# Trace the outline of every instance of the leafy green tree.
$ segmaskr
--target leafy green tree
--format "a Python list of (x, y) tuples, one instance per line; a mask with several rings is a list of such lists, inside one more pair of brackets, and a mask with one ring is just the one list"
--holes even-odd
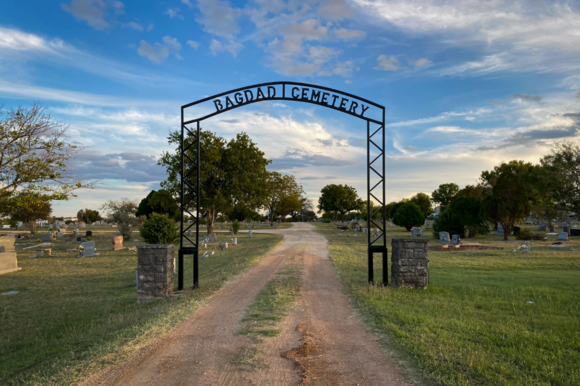
[(174, 220), (170, 219), (167, 215), (163, 214), (151, 213), (148, 219), (144, 222), (139, 231), (142, 238), (147, 244), (171, 244), (176, 240), (179, 234)]
[[(475, 237), (476, 234), (484, 234), (488, 232), (488, 227), (480, 216), (482, 202), (472, 197), (465, 197), (457, 196), (449, 205), (445, 212), (450, 212), (453, 216), (453, 220), (457, 220), (462, 225), (462, 231), (458, 234), (464, 235), (466, 228), (468, 237), (469, 238)], [(439, 220), (440, 215), (435, 221)]]
[[(242, 204), (249, 208), (257, 208), (265, 204), (268, 194), (268, 174), (266, 167), (271, 161), (267, 160), (257, 146), (246, 133), (240, 133), (229, 142), (213, 133), (201, 130), (200, 137), (201, 160), (200, 165), (200, 175), (201, 191), (199, 196), (200, 200), (200, 214), (207, 219), (207, 230), (209, 235), (214, 232), (214, 224), (218, 215), (228, 213), (238, 204)], [(168, 139), (170, 144), (176, 145), (177, 149), (173, 153), (167, 152), (163, 153), (158, 163), (167, 169), (168, 179), (160, 184), (173, 196), (180, 196), (181, 153), (179, 148), (181, 132), (174, 132), (169, 135)], [(185, 140), (186, 152), (184, 171), (189, 177), (189, 183), (185, 187), (184, 203), (186, 202), (186, 210), (193, 212), (195, 204), (194, 195), (195, 183), (197, 175), (197, 166), (191, 161), (197, 159), (197, 148), (194, 144), (194, 136), (187, 136)]]
[(29, 229), (31, 234), (35, 234), (37, 230), (37, 220), (46, 220), (50, 215), (52, 211), (52, 206), (48, 197), (37, 193), (31, 193), (28, 192), (19, 194), (18, 199), (19, 205), (11, 207), (11, 209), (9, 213), (12, 221), (22, 221)]
[(456, 210), (452, 210), (448, 207), (445, 211), (439, 214), (436, 218), (433, 224), (433, 233), (434, 237), (438, 239), (440, 232), (447, 232), (451, 234), (459, 234), (462, 238), (465, 233), (465, 224), (460, 220), (460, 215)]
[(280, 209), (283, 218), (289, 214), (295, 222), (296, 217), (300, 212), (304, 203), (301, 200), (301, 194), (294, 193), (283, 198), (281, 202)]
[(137, 210), (137, 203), (126, 198), (122, 198), (121, 200), (111, 200), (102, 205), (101, 209), (105, 210), (109, 214), (108, 219), (117, 223), (119, 232), (125, 240), (130, 240), (132, 236), (132, 230), (139, 227), (143, 222), (145, 218), (144, 216), (138, 217), (135, 215)]
[[(292, 203), (291, 200), (298, 200), (300, 196), (304, 193), (302, 186), (298, 185), (294, 176), (290, 175), (283, 175), (277, 172), (270, 172), (269, 174), (267, 186), (268, 186), (268, 194), (265, 200), (265, 208), (269, 211), (271, 220), (289, 214), (291, 209), (291, 205), (296, 204), (296, 202)], [(301, 206), (297, 208), (295, 205), (296, 210), (300, 210)]]
[(409, 201), (414, 203), (419, 207), (425, 218), (431, 214), (433, 213), (433, 208), (431, 202), (431, 200), (427, 194), (423, 193), (417, 193), (416, 195), (412, 197)]
[(491, 188), (491, 195), (484, 199), (481, 210), (481, 215), (483, 219), (496, 222), (502, 225), (504, 232), (504, 240), (506, 240), (516, 224), (520, 222), (528, 216), (531, 210), (535, 196), (534, 178), (537, 166), (521, 161), (513, 161), (496, 166), (492, 171), (482, 171), (481, 180), (484, 186)]
[(564, 141), (555, 144), (551, 154), (547, 155), (540, 160), (541, 164), (546, 170), (550, 177), (549, 192), (554, 201), (555, 206), (561, 210), (567, 210), (580, 213), (580, 141), (575, 142), (569, 141)]
[(358, 210), (363, 210), (363, 200), (359, 198), (355, 188), (347, 185), (342, 185), (330, 184), (321, 189), (321, 195), (319, 199), (318, 208), (319, 211), (329, 212), (335, 212), (335, 222), (340, 212), (342, 218), (347, 212)]
[(93, 210), (85, 208), (83, 211), (81, 208), (77, 214), (77, 219), (84, 222), (89, 224), (102, 219), (98, 211)]
[(150, 217), (151, 213), (166, 214), (170, 218), (178, 220), (180, 215), (179, 211), (179, 207), (175, 198), (171, 194), (171, 193), (164, 189), (157, 190), (159, 191), (152, 190), (140, 203), (137, 209), (136, 216), (145, 216)]
[(440, 212), (444, 211), (446, 207), (457, 194), (459, 191), (459, 186), (454, 183), (449, 183), (445, 184), (441, 184), (431, 195), (433, 202), (439, 204), (440, 208)]
[(78, 151), (77, 146), (67, 143), (65, 138), (68, 127), (63, 123), (53, 120), (40, 105), (35, 104), (28, 108), (19, 108), (7, 111), (0, 108), (0, 213), (6, 213), (16, 206), (22, 206), (29, 202), (32, 197), (41, 197), (44, 202), (55, 200), (66, 200), (71, 197), (76, 189), (90, 187), (90, 183), (84, 182), (70, 172), (69, 164), (71, 159)]
[(398, 208), (392, 220), (395, 225), (406, 228), (407, 231), (411, 231), (412, 228), (416, 226), (422, 226), (425, 222), (425, 218), (419, 207), (415, 203), (411, 202), (406, 202)]
[(399, 207), (403, 205), (406, 201), (400, 201), (398, 202), (392, 202), (386, 205), (385, 207), (386, 217), (390, 219), (392, 219), (394, 216)]

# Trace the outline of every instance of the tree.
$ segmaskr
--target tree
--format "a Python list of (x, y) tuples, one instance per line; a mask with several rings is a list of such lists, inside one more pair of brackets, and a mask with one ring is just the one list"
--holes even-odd
[(50, 215), (52, 211), (52, 207), (49, 199), (45, 196), (35, 193), (30, 193), (26, 192), (19, 195), (18, 199), (19, 205), (12, 207), (9, 213), (12, 221), (20, 221), (26, 224), (29, 229), (31, 234), (35, 234), (37, 226), (36, 220), (46, 220)]
[(176, 199), (172, 196), (170, 192), (164, 189), (157, 190), (159, 191), (152, 190), (140, 203), (137, 209), (136, 216), (145, 216), (150, 217), (152, 213), (164, 214), (173, 219), (179, 219), (180, 211)]
[(178, 238), (179, 234), (174, 221), (164, 214), (151, 213), (149, 218), (144, 222), (139, 231), (142, 238), (147, 244), (169, 244), (174, 242)]
[(423, 193), (417, 193), (416, 195), (412, 197), (409, 201), (414, 203), (419, 207), (425, 218), (434, 212), (432, 207), (431, 200), (427, 194)]
[(102, 219), (98, 211), (93, 210), (85, 208), (83, 211), (82, 209), (77, 213), (77, 217), (78, 221), (82, 221), (89, 224)]
[(0, 213), (9, 212), (11, 207), (21, 206), (28, 202), (31, 197), (41, 197), (44, 202), (55, 200), (66, 200), (73, 195), (74, 190), (92, 185), (69, 173), (69, 163), (71, 159), (78, 151), (77, 147), (66, 142), (66, 134), (68, 127), (63, 123), (53, 120), (40, 105), (35, 104), (28, 108), (19, 108), (7, 111), (0, 108)]
[(411, 231), (412, 228), (416, 226), (422, 226), (425, 222), (425, 218), (419, 207), (415, 203), (411, 202), (407, 202), (400, 206), (394, 216), (392, 220), (394, 224), (398, 226), (405, 227), (407, 231)]
[(447, 232), (451, 234), (459, 234), (462, 238), (465, 233), (465, 225), (460, 218), (460, 214), (456, 211), (452, 210), (451, 211), (449, 207), (435, 218), (433, 225), (433, 234), (435, 238), (439, 238), (439, 232)]
[[(482, 203), (474, 197), (464, 197), (458, 196), (451, 202), (445, 212), (450, 212), (457, 221), (461, 224), (462, 232), (459, 233), (463, 236), (465, 232), (467, 228), (468, 239), (474, 237), (477, 233), (482, 234), (488, 233), (488, 227), (485, 222), (481, 219), (480, 214)], [(435, 220), (436, 224), (441, 215)]]
[[(302, 186), (298, 185), (293, 175), (283, 175), (277, 172), (270, 172), (268, 180), (268, 194), (265, 201), (265, 207), (269, 212), (272, 219), (289, 214), (289, 210), (293, 200), (298, 200), (300, 196), (304, 193)], [(298, 205), (295, 201), (293, 204)]]
[(386, 205), (385, 209), (386, 215), (387, 218), (392, 219), (394, 216), (399, 207), (403, 205), (406, 201), (400, 201), (398, 202), (392, 202)]
[(287, 196), (282, 199), (280, 206), (280, 210), (282, 217), (290, 215), (294, 221), (295, 221), (301, 210), (304, 203), (301, 200), (301, 195), (296, 193), (292, 194)]
[(504, 230), (504, 240), (507, 240), (514, 226), (528, 216), (531, 210), (535, 193), (533, 179), (537, 166), (521, 161), (511, 161), (508, 163), (503, 163), (492, 170), (482, 172), (481, 179), (483, 186), (491, 188), (491, 195), (484, 199), (481, 209), (481, 218), (500, 223)]
[[(200, 176), (201, 190), (199, 195), (200, 205), (200, 215), (206, 218), (208, 235), (214, 232), (214, 223), (218, 215), (228, 213), (238, 204), (242, 204), (249, 208), (258, 208), (266, 202), (268, 177), (266, 167), (270, 162), (252, 141), (248, 135), (244, 133), (239, 134), (229, 142), (213, 133), (206, 131), (200, 131), (200, 140), (201, 157), (200, 166)], [(181, 132), (174, 132), (169, 135), (168, 139), (170, 144), (176, 145), (177, 149), (173, 153), (167, 152), (163, 153), (158, 163), (167, 169), (168, 179), (160, 184), (173, 196), (180, 196), (181, 151), (179, 147), (181, 139)], [(194, 137), (189, 135), (185, 138), (186, 153), (184, 168), (189, 181), (185, 185), (184, 202), (188, 211), (193, 211), (195, 206), (195, 197), (194, 192), (197, 175), (197, 167), (193, 162), (197, 157), (197, 150)]]
[(551, 177), (550, 193), (559, 209), (573, 211), (580, 214), (580, 142), (563, 141), (556, 143), (551, 153), (540, 160), (542, 166), (545, 167)]
[(322, 188), (318, 206), (319, 211), (330, 212), (335, 212), (335, 222), (337, 219), (337, 214), (340, 213), (342, 218), (344, 214), (354, 210), (363, 210), (363, 201), (358, 196), (355, 188), (347, 185), (339, 185), (331, 184)]
[(137, 209), (137, 203), (126, 198), (123, 198), (118, 201), (111, 200), (102, 205), (101, 208), (102, 209), (109, 213), (108, 218), (117, 223), (119, 232), (125, 240), (130, 240), (132, 231), (135, 228), (139, 227), (143, 222), (145, 218), (144, 216), (138, 218), (135, 214)]
[(459, 191), (459, 186), (454, 183), (449, 183), (445, 184), (441, 184), (431, 195), (433, 203), (434, 202), (440, 205), (440, 212), (444, 212), (445, 208), (457, 194)]

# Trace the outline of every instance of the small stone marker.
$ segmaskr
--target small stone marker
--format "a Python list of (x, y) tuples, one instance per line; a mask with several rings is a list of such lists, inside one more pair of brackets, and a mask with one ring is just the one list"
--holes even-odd
[(86, 235), (84, 236), (88, 237), (92, 237), (92, 231), (86, 231)]
[(252, 235), (252, 230), (249, 230), (248, 235), (249, 239), (250, 238), (254, 237)]
[(566, 232), (561, 232), (563, 233), (559, 233), (557, 240), (558, 241), (568, 241), (568, 233)]
[(81, 248), (82, 246), (81, 253), (81, 257), (85, 257), (96, 256), (95, 243), (94, 241), (87, 241), (89, 242), (85, 242), (81, 243)]
[(424, 229), (418, 228), (413, 228), (412, 232), (412, 236), (417, 237), (422, 237), (423, 235)]
[(498, 224), (497, 229), (496, 235), (501, 235), (503, 236), (504, 234), (504, 230), (502, 225)]
[(63, 238), (64, 236), (64, 234), (60, 232), (57, 232), (56, 234), (56, 238)]
[(86, 223), (82, 221), (80, 221), (78, 225), (80, 227), (78, 228), (82, 228), (86, 227)]
[(113, 236), (112, 240), (113, 248), (112, 246), (112, 251), (116, 251), (124, 249), (123, 244), (123, 236)]
[(439, 232), (439, 239), (441, 244), (444, 245), (448, 245), (450, 242), (450, 236), (448, 232)]
[(51, 242), (52, 240), (52, 235), (49, 233), (44, 233), (40, 235), (41, 241), (42, 242)]
[(455, 234), (453, 235), (452, 236), (452, 243), (457, 246), (458, 244), (459, 246), (461, 242), (460, 235), (456, 234)]
[(233, 245), (238, 245), (237, 240), (237, 238), (234, 238), (232, 244)]
[(515, 236), (519, 235), (520, 231), (521, 231), (521, 227), (514, 226), (513, 231), (513, 235)]
[(72, 236), (67, 236), (65, 240), (65, 243), (72, 243), (74, 239)]
[(3, 274), (17, 271), (22, 269), (17, 266), (17, 255), (15, 251), (14, 244), (15, 238), (8, 236), (0, 237), (0, 275)]
[(547, 227), (547, 224), (540, 224), (538, 228), (538, 231), (546, 231)]

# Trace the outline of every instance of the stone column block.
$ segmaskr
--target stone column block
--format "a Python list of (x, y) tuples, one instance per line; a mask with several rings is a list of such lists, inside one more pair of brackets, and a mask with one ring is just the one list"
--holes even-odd
[(425, 289), (428, 284), (428, 240), (416, 239), (392, 239), (391, 277), (393, 286), (396, 287)]
[(172, 244), (155, 244), (151, 245), (146, 245), (138, 246), (138, 261), (137, 274), (138, 278), (137, 295), (137, 299), (138, 303), (144, 303), (153, 300), (169, 296), (173, 293), (174, 251), (175, 246)]
[(15, 238), (10, 236), (2, 236), (0, 239), (0, 275), (3, 274), (17, 271), (22, 269), (17, 266), (17, 256), (14, 245)]

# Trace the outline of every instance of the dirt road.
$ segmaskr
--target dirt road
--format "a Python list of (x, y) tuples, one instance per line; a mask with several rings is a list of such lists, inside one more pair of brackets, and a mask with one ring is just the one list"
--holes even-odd
[[(109, 369), (88, 381), (87, 385), (105, 384), (134, 385), (370, 385), (406, 385), (399, 369), (384, 355), (373, 335), (367, 332), (349, 306), (348, 298), (340, 291), (340, 284), (329, 259), (326, 239), (314, 231), (314, 225), (296, 222), (292, 228), (269, 232), (283, 234), (285, 238), (282, 244), (241, 277), (229, 283), (212, 298), (205, 307), (195, 312), (172, 332), (158, 341), (124, 366)], [(237, 334), (246, 307), (251, 303), (262, 288), (290, 259), (305, 266), (300, 300), (293, 312), (276, 326), (283, 331), (276, 337), (265, 339), (259, 346), (262, 360), (266, 364), (250, 371), (242, 371), (233, 361), (243, 348), (257, 345), (249, 337)]]

